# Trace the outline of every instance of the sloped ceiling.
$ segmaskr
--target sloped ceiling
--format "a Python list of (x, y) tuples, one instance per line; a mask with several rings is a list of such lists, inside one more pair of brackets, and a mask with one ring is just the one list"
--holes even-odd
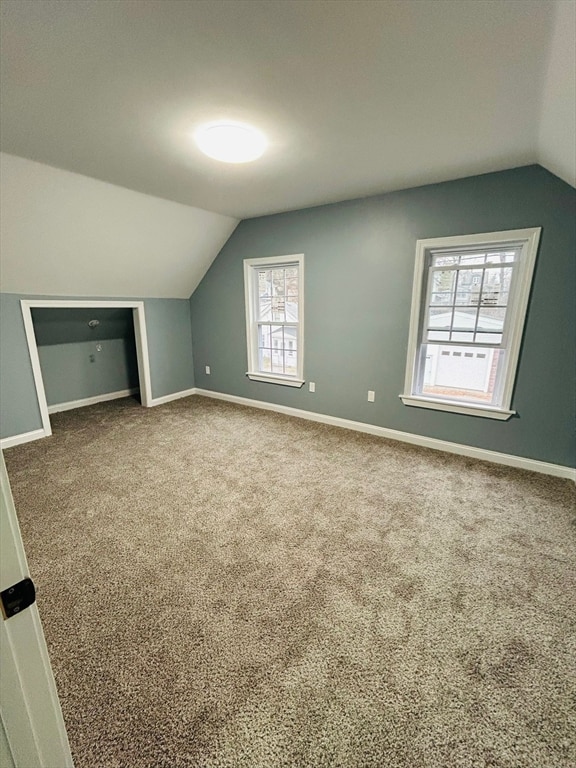
[(576, 186), (576, 2), (572, 0), (560, 0), (557, 5), (557, 9), (545, 75), (541, 114), (538, 157), (541, 164), (573, 186)]
[[(218, 0), (187, 2), (180, 0), (124, 0), (117, 2), (58, 0), (2, 0), (2, 148), (8, 152), (167, 199), (241, 218), (313, 205), (541, 161), (564, 179), (573, 181), (574, 95), (568, 70), (574, 35), (573, 0), (284, 0)], [(256, 163), (231, 167), (206, 158), (196, 148), (189, 135), (201, 122), (224, 118), (253, 122), (268, 134), (271, 149)]]
[[(427, 0), (212, 0), (200, 3), (177, 0), (124, 0), (120, 2), (61, 0), (2, 0), (1, 140), (2, 228), (2, 291), (31, 294), (116, 297), (189, 297), (240, 219), (537, 162), (576, 186), (576, 4), (571, 0), (512, 2)], [(190, 134), (202, 122), (221, 118), (251, 121), (266, 132), (272, 144), (260, 162), (227, 166), (200, 155)]]
[(189, 298), (211, 263), (238, 223), (236, 219), (147, 195), (17, 157), (2, 154), (0, 158), (1, 212), (0, 242), (2, 291), (38, 295)]

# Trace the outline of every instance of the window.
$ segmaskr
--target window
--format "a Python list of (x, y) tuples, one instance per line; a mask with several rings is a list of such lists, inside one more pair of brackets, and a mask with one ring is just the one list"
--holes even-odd
[(534, 264), (541, 230), (536, 228), (484, 234), (424, 240), (417, 242), (405, 390), (400, 399), (407, 405), (508, 420), (515, 412), (510, 407)]
[(248, 356), (248, 377), (254, 380), (299, 387), (303, 386), (303, 279), (304, 255), (257, 259), (244, 260), (245, 297), (246, 307)]

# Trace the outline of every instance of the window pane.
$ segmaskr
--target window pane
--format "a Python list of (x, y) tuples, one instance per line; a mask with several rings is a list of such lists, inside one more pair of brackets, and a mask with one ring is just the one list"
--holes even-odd
[(285, 269), (283, 268), (272, 269), (272, 291), (273, 295), (278, 296), (285, 296)]
[(448, 329), (451, 327), (453, 310), (451, 308), (437, 307), (429, 307), (428, 327), (431, 329)]
[(263, 325), (259, 325), (258, 332), (258, 346), (271, 348), (271, 326), (262, 324)]
[(469, 306), (477, 304), (480, 296), (480, 287), (482, 283), (483, 269), (467, 269), (458, 271), (456, 294), (456, 304)]
[(297, 267), (292, 267), (285, 270), (286, 288), (286, 294), (289, 296), (297, 296), (299, 287), (298, 284), (298, 271)]
[(490, 268), (485, 269), (485, 274), (481, 298), (481, 305), (488, 306), (507, 304), (513, 269), (512, 267), (502, 268)]
[(258, 273), (258, 284), (259, 296), (271, 296), (271, 270), (259, 270)]
[(427, 340), (432, 341), (449, 341), (450, 337), (450, 331), (428, 331), (427, 336)]
[(496, 333), (488, 333), (476, 332), (474, 339), (475, 342), (486, 344), (501, 344), (502, 340), (502, 334)]
[(259, 348), (259, 366), (258, 370), (261, 372), (271, 372), (271, 360), (272, 354), (270, 349), (263, 348)]
[(284, 350), (284, 367), (286, 375), (297, 375), (297, 357), (295, 351)]
[(276, 297), (276, 296), (271, 299), (272, 320), (276, 321), (285, 322), (285, 301), (284, 297)]
[(271, 330), (272, 346), (283, 350), (283, 326), (272, 325)]
[(288, 257), (286, 261), (290, 264), (271, 264), (262, 259), (250, 260), (250, 264), (245, 263), (245, 295), (253, 336), (248, 339), (248, 362), (253, 371), (265, 374), (288, 376), (297, 376), (302, 366), (301, 351), (299, 343), (299, 324), (302, 319), (302, 309), (300, 303), (301, 275), (301, 257), (292, 257), (293, 261)]
[(272, 320), (271, 301), (271, 295), (272, 287), (270, 270), (263, 270), (258, 272), (258, 302), (257, 307), (259, 320)]
[(460, 256), (460, 265), (479, 264), (485, 264), (486, 253), (469, 252), (471, 253), (465, 253)]
[(477, 310), (476, 308), (462, 307), (457, 307), (454, 312), (452, 327), (454, 330), (461, 331), (474, 331), (476, 322)]
[(288, 295), (286, 299), (285, 308), (285, 316), (286, 322), (298, 322), (299, 318), (299, 302), (297, 294), (292, 296)]
[(455, 283), (456, 277), (456, 272), (452, 270), (448, 271), (440, 270), (432, 273), (431, 305), (449, 305), (453, 304)]
[[(297, 375), (298, 367), (298, 328), (293, 326), (287, 326), (271, 323), (258, 323), (258, 370), (263, 373), (275, 373), (289, 375)], [(275, 297), (271, 299), (272, 314), (285, 316), (284, 310), (280, 307), (285, 303), (283, 298)]]
[(267, 297), (259, 297), (259, 313), (258, 318), (259, 320), (268, 321), (272, 320), (272, 308), (271, 299)]
[(482, 306), (479, 313), (477, 326), (477, 330), (486, 332), (503, 331), (504, 323), (506, 312), (506, 308), (489, 308)]
[(487, 263), (503, 263), (507, 262), (514, 261), (517, 255), (516, 251), (512, 250), (510, 251), (502, 251), (488, 252), (486, 258)]
[(297, 346), (298, 333), (297, 328), (288, 326), (284, 326), (284, 348), (290, 350), (296, 350)]
[(453, 399), (459, 401), (488, 404), (495, 404), (495, 399), (498, 388), (498, 375), (504, 355), (503, 351), (491, 348), (480, 349), (472, 347), (424, 344), (426, 362), (421, 393), (442, 399)]
[(269, 324), (260, 324), (258, 328), (258, 340), (259, 371), (264, 372), (292, 375), (297, 375), (298, 369), (298, 327)]
[(464, 332), (466, 331), (452, 331), (450, 335), (450, 340), (460, 342), (474, 342), (474, 332), (472, 331)]
[(459, 255), (455, 254), (434, 254), (432, 261), (432, 266), (447, 266), (454, 265), (458, 264), (459, 259)]
[(480, 286), (482, 281), (483, 269), (466, 269), (458, 272), (456, 294), (456, 304), (469, 306), (477, 303), (480, 293)]

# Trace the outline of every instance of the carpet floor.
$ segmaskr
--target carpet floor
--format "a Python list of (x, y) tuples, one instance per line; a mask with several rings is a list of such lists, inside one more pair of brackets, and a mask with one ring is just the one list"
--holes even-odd
[(574, 768), (576, 764), (576, 565), (575, 486), (569, 481), (497, 466), (275, 414), (193, 396), (150, 410), (130, 398), (52, 416), (54, 436), (7, 450), (5, 456), (72, 749), (77, 768)]

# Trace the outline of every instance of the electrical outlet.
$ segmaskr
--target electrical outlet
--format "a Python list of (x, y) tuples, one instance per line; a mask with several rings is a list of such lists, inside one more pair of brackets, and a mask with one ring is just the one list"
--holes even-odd
[(98, 343), (97, 345), (96, 343), (96, 350), (97, 352), (101, 352), (102, 350), (102, 344)]
[(315, 391), (315, 382), (309, 382), (309, 392), (314, 393)]
[(206, 365), (205, 368), (205, 373), (208, 375), (210, 375), (211, 371), (210, 366)]
[(368, 392), (368, 396), (367, 398), (368, 402), (374, 402), (375, 400), (375, 391), (369, 390)]

